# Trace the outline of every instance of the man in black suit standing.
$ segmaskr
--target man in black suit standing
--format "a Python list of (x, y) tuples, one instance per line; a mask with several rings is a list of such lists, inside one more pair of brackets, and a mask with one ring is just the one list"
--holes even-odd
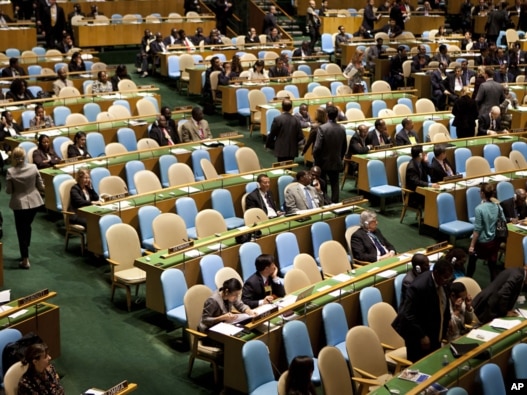
[(395, 145), (399, 146), (406, 145), (414, 145), (419, 143), (417, 134), (413, 129), (414, 125), (413, 121), (409, 118), (404, 118), (401, 123), (403, 127), (396, 135), (395, 140)]
[(264, 304), (268, 304), (272, 303), (275, 297), (281, 297), (285, 296), (285, 290), (282, 279), (278, 276), (278, 267), (276, 266), (274, 256), (267, 254), (262, 254), (256, 258), (255, 264), (256, 268), (256, 272), (247, 279), (243, 286), (242, 295), (242, 301), (253, 309)]
[(331, 201), (335, 203), (339, 202), (339, 175), (343, 169), (343, 159), (346, 152), (347, 144), (345, 128), (342, 125), (335, 123), (338, 115), (338, 110), (335, 106), (331, 106), (326, 109), (328, 117), (328, 122), (320, 126), (317, 135), (313, 150), (313, 154), (316, 165), (322, 169), (322, 180), (328, 178), (331, 189)]
[(64, 29), (65, 31), (66, 23), (65, 14), (63, 8), (57, 5), (55, 0), (49, 0), (49, 4), (45, 0), (41, 0), (37, 8), (37, 22), (42, 28), (46, 41), (47, 48), (55, 48), (56, 42), (61, 40)]
[(501, 201), (500, 204), (503, 210), (505, 217), (508, 222), (517, 223), (527, 217), (526, 192), (524, 189), (520, 188), (515, 190), (515, 195), (511, 198)]
[(479, 115), (488, 114), (492, 106), (499, 106), (503, 101), (505, 99), (503, 86), (497, 82), (493, 80), (494, 74), (494, 69), (488, 66), (485, 70), (485, 75), (486, 81), (480, 85), (477, 95), (475, 100), (479, 107)]
[(278, 209), (273, 198), (272, 194), (270, 190), (270, 178), (265, 174), (260, 174), (257, 178), (258, 186), (255, 190), (247, 195), (245, 199), (246, 203), (246, 210), (253, 208), (260, 208), (266, 213), (269, 218), (273, 218), (279, 216), (284, 213)]
[(472, 304), (476, 315), (482, 324), (489, 322), (494, 318), (503, 317), (513, 317), (518, 316), (518, 312), (514, 308), (516, 301), (526, 282), (526, 276), (527, 266), (517, 268), (508, 268), (503, 271), (485, 288), (475, 297)]
[(497, 106), (493, 106), (489, 113), (484, 113), (479, 115), (478, 122), (478, 136), (493, 135), (504, 133), (509, 133), (507, 129), (502, 129), (501, 124), (501, 109)]
[(453, 266), (442, 257), (434, 266), (433, 271), (427, 271), (417, 277), (406, 291), (405, 299), (396, 318), (392, 324), (395, 330), (404, 338), (407, 351), (407, 359), (415, 362), (441, 347), (441, 342), (446, 336), (451, 316), (448, 296), (445, 286), (453, 279)]
[(455, 168), (451, 165), (446, 157), (446, 150), (444, 145), (440, 144), (436, 144), (434, 147), (434, 157), (430, 166), (430, 179), (432, 183), (437, 183), (443, 181), (444, 177), (455, 175)]
[(410, 196), (410, 205), (413, 207), (422, 207), (424, 204), (424, 196), (417, 193), (415, 191), (417, 187), (431, 187), (436, 188), (439, 186), (435, 183), (431, 183), (428, 181), (428, 177), (430, 170), (427, 160), (427, 156), (423, 151), (422, 146), (413, 146), (411, 149), (411, 156), (412, 158), (408, 163), (406, 171), (406, 189), (414, 191)]
[(282, 102), (282, 114), (274, 118), (271, 126), (270, 133), (266, 141), (266, 148), (273, 149), (279, 162), (283, 161), (292, 160), (298, 155), (298, 147), (304, 140), (302, 129), (300, 123), (300, 121), (291, 114), (292, 107), (292, 103), (290, 99), (284, 99)]
[(393, 56), (390, 61), (390, 83), (392, 90), (396, 90), (404, 85), (403, 63), (407, 60), (407, 52), (405, 46), (399, 46), (397, 50), (397, 55)]
[(364, 8), (363, 18), (362, 25), (366, 31), (373, 31), (374, 29), (374, 22), (380, 19), (381, 14), (375, 15), (374, 8), (374, 0), (367, 0), (366, 6)]
[(368, 133), (366, 140), (366, 145), (369, 145), (373, 147), (376, 147), (381, 145), (392, 144), (392, 140), (387, 131), (386, 124), (384, 120), (379, 118), (374, 122), (375, 129)]
[(443, 63), (439, 63), (437, 69), (433, 71), (431, 76), (432, 94), (434, 103), (439, 111), (444, 111), (447, 104), (449, 100), (454, 101), (456, 97), (450, 85), (450, 80), (445, 71), (445, 67), (446, 67)]
[(264, 16), (263, 23), (262, 33), (266, 35), (270, 33), (271, 29), (275, 27), (278, 27), (277, 23), (277, 19), (275, 15), (276, 13), (276, 7), (272, 4), (269, 8), (269, 12)]

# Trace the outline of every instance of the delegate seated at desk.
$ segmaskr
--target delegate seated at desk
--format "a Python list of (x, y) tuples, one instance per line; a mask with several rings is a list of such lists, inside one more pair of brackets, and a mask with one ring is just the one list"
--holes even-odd
[(519, 219), (520, 220), (524, 220), (527, 216), (526, 191), (521, 188), (515, 190), (515, 195), (511, 198), (501, 201), (500, 203), (507, 222), (517, 223)]
[(501, 127), (501, 111), (499, 106), (493, 106), (489, 114), (485, 113), (480, 115), (478, 119), (478, 136), (493, 135), (503, 133), (507, 133), (509, 132)]
[(281, 297), (285, 296), (285, 290), (282, 279), (278, 276), (278, 267), (276, 266), (274, 256), (267, 254), (262, 254), (257, 257), (255, 262), (256, 272), (245, 281), (242, 292), (242, 301), (251, 308), (255, 308), (261, 305), (272, 303), (275, 297)]
[(40, 134), (39, 136), (37, 149), (33, 151), (33, 162), (37, 167), (39, 169), (43, 169), (52, 167), (56, 164), (60, 163), (61, 160), (55, 152), (51, 146), (50, 140), (48, 136), (44, 134)]
[[(93, 204), (99, 203), (99, 197), (97, 193), (93, 188), (89, 171), (88, 169), (81, 169), (77, 171), (76, 179), (77, 183), (71, 188), (70, 195), (70, 206), (67, 210), (77, 213), (78, 208), (89, 206)], [(75, 214), (70, 219), (70, 223), (81, 225), (86, 228), (87, 224), (86, 219)]]
[(210, 139), (213, 137), (208, 123), (204, 118), (203, 112), (200, 107), (194, 107), (191, 112), (191, 118), (184, 123), (181, 128), (181, 138), (182, 142), (201, 141), (201, 140)]
[(284, 62), (282, 58), (278, 57), (280, 58), (276, 58), (275, 62), (275, 66), (271, 67), (269, 70), (269, 77), (271, 78), (284, 77), (289, 77), (290, 73), (287, 67), (284, 66)]
[(316, 188), (310, 185), (312, 179), (310, 173), (302, 170), (297, 173), (296, 178), (297, 181), (287, 186), (284, 193), (285, 195), (285, 209), (287, 214), (296, 213), (300, 210), (306, 210), (320, 207), (320, 206), (325, 200), (319, 183)]
[(395, 145), (399, 146), (408, 145), (413, 145), (419, 143), (417, 133), (413, 130), (414, 124), (412, 120), (408, 118), (404, 118), (401, 123), (403, 127), (395, 136)]
[(353, 257), (355, 259), (366, 262), (376, 262), (385, 258), (391, 257), (395, 255), (395, 248), (382, 234), (378, 227), (378, 221), (375, 212), (368, 210), (361, 212), (360, 219), (360, 228), (355, 231), (351, 238), (351, 245)]
[(265, 174), (260, 174), (257, 178), (258, 187), (253, 191), (246, 196), (246, 210), (253, 208), (260, 208), (266, 213), (269, 218), (273, 218), (278, 216), (283, 215), (283, 212), (277, 207), (270, 190), (270, 178)]
[(382, 119), (377, 119), (374, 125), (375, 129), (369, 132), (366, 139), (366, 144), (375, 147), (382, 145), (388, 144), (392, 144), (392, 140), (387, 131), (386, 122)]
[(75, 134), (74, 139), (74, 143), (68, 146), (67, 154), (68, 158), (78, 158), (87, 159), (92, 157), (88, 152), (86, 146), (86, 133), (80, 131)]
[(157, 142), (161, 146), (166, 146), (170, 145), (179, 144), (180, 142), (179, 136), (177, 132), (168, 125), (167, 119), (164, 115), (160, 115), (153, 124), (151, 130), (150, 128), (149, 137)]
[(49, 128), (54, 126), (53, 120), (51, 116), (47, 115), (42, 105), (38, 104), (35, 108), (35, 116), (30, 121), (30, 129), (34, 129)]
[(453, 282), (449, 288), (449, 299), (451, 318), (447, 333), (447, 340), (450, 342), (469, 332), (466, 325), (470, 325), (474, 320), (474, 314), (472, 304), (472, 297), (468, 293), (464, 284), (460, 282)]
[(434, 147), (434, 157), (431, 164), (429, 165), (430, 177), (431, 182), (434, 183), (441, 182), (446, 177), (451, 176), (456, 174), (455, 169), (449, 162), (446, 156), (446, 149), (444, 145), (440, 144), (436, 144)]
[(427, 155), (423, 151), (422, 146), (413, 146), (411, 149), (411, 156), (412, 158), (408, 163), (406, 171), (406, 189), (413, 191), (413, 192), (410, 196), (410, 205), (413, 207), (422, 207), (424, 204), (424, 196), (415, 192), (417, 187), (430, 187), (437, 188), (439, 184), (428, 182), (428, 176), (430, 172), (430, 168), (427, 161)]

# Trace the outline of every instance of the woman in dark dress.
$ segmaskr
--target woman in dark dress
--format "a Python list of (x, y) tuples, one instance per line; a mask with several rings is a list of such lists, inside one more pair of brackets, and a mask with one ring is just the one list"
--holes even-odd
[(67, 153), (68, 158), (74, 158), (87, 159), (92, 157), (88, 152), (86, 148), (86, 133), (82, 132), (76, 132), (74, 139), (74, 144), (69, 145)]
[(33, 162), (37, 167), (38, 169), (42, 169), (51, 167), (56, 164), (60, 163), (61, 160), (52, 148), (50, 140), (48, 136), (44, 134), (39, 135), (37, 150), (33, 151)]
[(452, 113), (455, 117), (452, 125), (456, 127), (456, 133), (458, 138), (464, 138), (473, 137), (475, 134), (475, 129), (476, 121), (478, 118), (478, 111), (476, 102), (468, 93), (467, 89), (465, 87), (461, 92), (461, 97), (453, 104)]
[(74, 52), (72, 56), (71, 60), (68, 66), (69, 72), (81, 72), (86, 71), (86, 67), (84, 62), (79, 52)]
[(27, 85), (26, 81), (18, 78), (13, 80), (10, 86), (10, 90), (7, 92), (6, 97), (7, 100), (11, 99), (11, 100), (16, 102), (21, 101), (25, 101), (35, 99), (34, 95), (32, 94), (30, 90), (27, 90)]

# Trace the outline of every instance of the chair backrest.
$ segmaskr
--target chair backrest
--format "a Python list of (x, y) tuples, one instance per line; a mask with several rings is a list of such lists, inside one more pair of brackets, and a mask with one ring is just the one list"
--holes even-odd
[(284, 277), (284, 286), (286, 294), (289, 294), (306, 287), (310, 286), (310, 281), (306, 274), (302, 270), (293, 268), (286, 273)]
[(310, 357), (314, 357), (309, 336), (305, 322), (299, 321), (290, 321), (284, 325), (282, 334), (287, 362), (289, 366), (296, 356), (304, 355)]
[(355, 393), (349, 372), (348, 365), (340, 351), (334, 347), (326, 346), (319, 352), (318, 359), (318, 365), (320, 373), (323, 389), (325, 395), (332, 395), (351, 394)]
[(373, 187), (388, 185), (386, 173), (385, 166), (383, 162), (379, 160), (370, 160), (367, 164), (367, 171), (370, 190)]
[(237, 271), (230, 267), (224, 267), (217, 271), (217, 272), (215, 276), (214, 281), (216, 285), (216, 289), (218, 289), (222, 287), (224, 282), (232, 278), (235, 278), (241, 282), (243, 282), (242, 281), (241, 277)]
[[(128, 79), (123, 79), (118, 82), (118, 91), (123, 92), (137, 91), (138, 90), (137, 86), (132, 80)], [(136, 104), (138, 111), (140, 107)], [(93, 71), (93, 66), (92, 69)]]
[(332, 302), (325, 305), (322, 310), (322, 316), (326, 341), (327, 346), (336, 346), (344, 342), (349, 328), (345, 312), (343, 306), (339, 303)]
[(387, 92), (391, 91), (391, 88), (389, 83), (385, 81), (381, 80), (376, 80), (378, 81), (373, 82), (371, 86), (371, 92)]
[(328, 87), (321, 85), (322, 86), (318, 86), (313, 89), (313, 93), (318, 96), (325, 97), (332, 96), (331, 91)]
[[(143, 116), (154, 115), (158, 113), (154, 104), (145, 98), (142, 98), (136, 102), (136, 107), (138, 114), (138, 115)], [(120, 83), (124, 81), (130, 81), (128, 80), (122, 80)]]
[(197, 150), (192, 151), (191, 158), (192, 162), (192, 166), (194, 173), (194, 177), (196, 181), (200, 181), (205, 179), (200, 163), (201, 159), (206, 159), (211, 160), (209, 152), (206, 150), (199, 149)]
[(322, 270), (325, 276), (332, 276), (351, 271), (351, 267), (346, 250), (338, 241), (332, 240), (328, 240), (320, 245), (319, 254)]
[[(198, 328), (201, 321), (203, 308), (205, 302), (212, 294), (212, 290), (208, 287), (204, 285), (198, 284), (188, 289), (184, 296), (184, 302), (185, 312), (187, 320), (187, 324), (189, 328)], [(193, 336), (194, 335), (190, 334), (190, 344), (194, 343), (193, 342)]]
[(512, 183), (508, 181), (500, 181), (497, 185), (496, 189), (497, 197), (498, 200), (501, 201), (511, 198), (513, 198), (515, 194), (514, 189), (514, 187)]
[(73, 87), (67, 86), (60, 89), (59, 94), (58, 96), (62, 98), (67, 97), (80, 97), (81, 95), (80, 91), (77, 88)]
[(351, 226), (358, 226), (360, 223), (360, 214), (354, 213), (355, 214), (350, 214), (345, 217), (345, 225), (346, 229), (350, 227)]
[(380, 302), (371, 306), (368, 313), (368, 324), (375, 332), (381, 342), (397, 349), (398, 348), (405, 347), (404, 339), (395, 331), (391, 324), (397, 315), (395, 309), (389, 304), (385, 302)]
[(260, 163), (258, 157), (256, 153), (252, 148), (246, 147), (240, 147), (235, 153), (235, 157), (237, 162), (240, 173), (255, 171), (261, 169)]
[(185, 222), (187, 229), (195, 227), (195, 218), (198, 212), (196, 204), (193, 198), (189, 197), (182, 197), (177, 199), (175, 203), (176, 211), (183, 219)]
[(243, 345), (242, 350), (242, 356), (244, 364), (248, 390), (248, 394), (257, 394), (253, 391), (257, 389), (263, 390), (264, 387), (271, 393), (276, 391), (278, 383), (274, 378), (274, 374), (269, 355), (269, 350), (266, 344), (259, 340), (251, 340)]
[(110, 226), (119, 223), (123, 223), (120, 217), (116, 215), (112, 214), (108, 214), (103, 216), (99, 220), (99, 227), (101, 238), (101, 244), (104, 257), (108, 259), (108, 248), (106, 236), (106, 232)]
[(203, 158), (202, 158), (199, 163), (202, 173), (203, 174), (205, 179), (208, 180), (218, 179), (221, 178), (221, 177), (216, 170), (214, 166), (209, 159)]
[(475, 177), (484, 175), (488, 175), (491, 173), (491, 169), (489, 163), (485, 158), (478, 156), (473, 156), (467, 159), (466, 166), (466, 177)]
[(174, 213), (162, 213), (155, 217), (152, 222), (152, 230), (154, 241), (154, 247), (161, 249), (167, 249), (180, 244), (187, 239), (186, 225), (183, 219), (178, 215)]
[(58, 156), (62, 159), (66, 159), (68, 155), (63, 155), (62, 148), (61, 148), (64, 143), (70, 144), (74, 144), (73, 143), (70, 138), (63, 136), (59, 136), (54, 138), (52, 143), (53, 147), (53, 149)]
[(479, 284), (473, 279), (469, 277), (459, 277), (453, 282), (459, 282), (465, 285), (467, 292), (467, 294), (471, 296), (473, 298), (478, 295), (481, 291), (481, 288)]
[(499, 146), (495, 144), (486, 144), (483, 148), (483, 154), (484, 158), (488, 161), (489, 167), (493, 167), (495, 158), (499, 157), (501, 155), (501, 151)]
[(429, 99), (427, 98), (421, 98), (416, 101), (416, 113), (434, 113), (435, 111), (435, 106), (433, 102)]
[(481, 383), (482, 391), (483, 395), (506, 395), (506, 391), (504, 382), (502, 374), (499, 366), (493, 363), (487, 363), (481, 367), (477, 374), (478, 374), (478, 378)]
[(22, 365), (22, 362), (17, 362), (8, 369), (6, 373), (3, 381), (5, 393), (7, 395), (17, 395), (18, 391), (18, 386), (21, 379), (24, 374), (28, 369), (28, 365)]
[(407, 106), (410, 110), (412, 114), (414, 109), (412, 100), (409, 98), (399, 98), (397, 101), (398, 104), (402, 104)]
[(167, 312), (184, 304), (184, 297), (188, 289), (186, 280), (183, 272), (176, 268), (170, 268), (163, 271), (160, 277), (164, 299), (165, 309)]
[(117, 272), (134, 268), (134, 260), (141, 257), (141, 248), (138, 234), (136, 230), (130, 225), (123, 223), (119, 224), (114, 224), (107, 230), (106, 235), (108, 246), (108, 252), (109, 258), (119, 263), (119, 264), (114, 267), (114, 272)]
[(228, 145), (223, 148), (223, 152), (224, 168), (226, 174), (236, 174), (239, 172), (237, 163), (235, 155), (236, 151), (240, 148), (236, 145)]
[(86, 103), (83, 107), (83, 112), (89, 122), (95, 122), (97, 117), (97, 114), (101, 112), (101, 109), (98, 103)]
[(177, 163), (177, 158), (175, 155), (169, 154), (164, 154), (166, 155), (162, 155), (159, 159), (159, 166), (160, 170), (161, 182), (163, 187), (168, 187), (169, 185), (168, 170), (171, 165), (175, 163)]
[(117, 132), (117, 138), (118, 142), (124, 145), (128, 151), (136, 151), (137, 149), (137, 141), (135, 133), (133, 129), (126, 127), (122, 127), (124, 128), (119, 128)]
[(196, 215), (195, 220), (196, 231), (198, 238), (201, 238), (213, 235), (217, 233), (222, 233), (227, 231), (227, 227), (224, 218), (221, 213), (213, 209), (206, 209), (201, 211)]
[(302, 253), (295, 256), (293, 263), (293, 268), (302, 270), (308, 277), (311, 284), (314, 284), (321, 281), (321, 273), (314, 258), (310, 254)]
[(161, 212), (156, 206), (147, 205), (139, 208), (138, 212), (139, 228), (141, 235), (141, 243), (142, 247), (151, 251), (155, 251), (154, 242), (153, 227), (152, 225), (155, 218), (161, 214)]
[[(379, 115), (380, 110), (388, 108), (387, 107), (387, 105), (385, 101), (383, 100), (373, 100), (372, 103), (372, 113), (373, 117), (378, 117)], [(378, 82), (382, 82), (380, 81), (375, 81)]]
[(99, 194), (99, 184), (102, 179), (106, 177), (111, 175), (110, 171), (107, 168), (103, 167), (95, 167), (97, 168), (93, 168), (90, 172), (90, 176), (92, 183), (93, 189), (97, 192), (95, 193)]
[(465, 173), (466, 171), (466, 161), (472, 156), (472, 152), (467, 148), (461, 147), (463, 148), (458, 148), (454, 150), (455, 166), (456, 170), (460, 173)]
[(134, 183), (138, 194), (146, 193), (154, 191), (158, 191), (162, 189), (161, 183), (157, 175), (153, 171), (149, 170), (140, 170), (134, 174)]
[(522, 169), (526, 169), (527, 167), (527, 162), (526, 158), (522, 152), (513, 150), (509, 152), (509, 157), (517, 167), (517, 168)]
[(403, 281), (406, 275), (406, 273), (401, 273), (395, 277), (394, 284), (395, 297), (396, 301), (396, 305), (398, 309), (401, 307), (402, 297), (402, 289)]
[(457, 219), (457, 215), (453, 196), (448, 193), (440, 193), (436, 199), (437, 203), (438, 217), (438, 221), (439, 225), (458, 220)]
[(525, 158), (527, 158), (527, 143), (526, 143), (522, 141), (515, 141), (517, 142), (513, 142), (511, 148), (513, 149), (511, 150), (519, 151), (522, 153)]
[(263, 253), (259, 244), (254, 242), (246, 242), (241, 245), (239, 249), (240, 262), (243, 281), (244, 283), (255, 271), (255, 262), (257, 257)]
[(471, 187), (466, 190), (467, 210), (467, 215), (470, 222), (474, 222), (475, 216), (475, 207), (481, 203), (480, 188), (478, 187)]
[(66, 124), (66, 120), (67, 116), (71, 114), (71, 111), (69, 107), (63, 106), (55, 106), (53, 110), (53, 116), (54, 122), (56, 126), (62, 126)]
[(258, 207), (254, 207), (249, 209), (244, 212), (244, 221), (245, 225), (250, 227), (255, 225), (263, 221), (265, 221), (269, 219), (267, 215), (262, 209)]
[(191, 183), (195, 182), (194, 175), (191, 168), (185, 163), (173, 163), (168, 169), (168, 181), (170, 186), (174, 186)]
[(225, 218), (230, 218), (236, 216), (233, 202), (231, 192), (227, 189), (215, 189), (211, 195), (212, 208), (221, 214)]
[(124, 154), (128, 152), (126, 148), (123, 144), (113, 142), (106, 145), (104, 150), (105, 156), (118, 155)]
[[(22, 333), (18, 329), (10, 328), (6, 328), (1, 330), (0, 331), (0, 352), (4, 352), (3, 351), (7, 344), (14, 342), (22, 338)], [(3, 379), (3, 361), (0, 360), (0, 383)]]
[(110, 175), (103, 178), (99, 181), (99, 194), (101, 195), (105, 194), (111, 196), (123, 194), (128, 192), (128, 188), (126, 184), (122, 178), (118, 176), (114, 176)]
[(137, 149), (140, 150), (159, 148), (159, 143), (155, 140), (151, 138), (145, 137), (146, 138), (142, 138), (137, 141)]
[(349, 120), (362, 120), (366, 119), (366, 118), (362, 110), (361, 109), (351, 108), (347, 110), (346, 111), (346, 118)]
[(134, 195), (137, 194), (137, 189), (135, 183), (135, 174), (140, 171), (145, 170), (145, 167), (144, 163), (138, 160), (129, 161), (125, 164), (126, 178), (129, 192)]
[(107, 111), (114, 117), (117, 119), (127, 119), (131, 117), (131, 114), (129, 109), (124, 106), (118, 104), (114, 104), (109, 107)]
[(357, 325), (350, 329), (346, 336), (346, 348), (348, 352), (349, 361), (351, 366), (365, 371), (376, 377), (378, 377), (388, 373), (388, 370), (383, 349), (380, 341), (376, 333), (369, 327), (361, 325)]
[(281, 269), (292, 266), (295, 258), (300, 253), (297, 238), (295, 234), (291, 232), (282, 232), (275, 238), (276, 250), (279, 265)]
[(287, 395), (286, 387), (286, 383), (288, 375), (288, 371), (286, 369), (280, 376), (278, 382), (278, 395)]
[(448, 130), (445, 125), (437, 122), (429, 126), (429, 135), (431, 142), (450, 140), (450, 136)]
[(86, 135), (86, 148), (91, 157), (94, 158), (101, 156), (104, 156), (105, 152), (105, 143), (104, 138), (102, 134), (98, 132), (91, 132)]
[(223, 259), (219, 256), (214, 254), (209, 254), (200, 259), (200, 266), (203, 284), (215, 291), (216, 289), (215, 277), (218, 271), (224, 267)]
[(319, 256), (319, 251), (320, 247), (324, 242), (330, 240), (334, 240), (332, 235), (330, 226), (325, 222), (317, 222), (312, 225), (310, 230), (311, 232), (312, 241), (313, 249), (313, 253), (314, 257), (318, 260)]
[(512, 348), (511, 357), (513, 364), (516, 379), (527, 379), (527, 343), (521, 343), (517, 344)]
[(508, 157), (504, 156), (499, 156), (494, 159), (494, 161), (493, 168), (494, 166), (496, 172), (512, 171), (516, 171), (517, 167), (515, 163)]

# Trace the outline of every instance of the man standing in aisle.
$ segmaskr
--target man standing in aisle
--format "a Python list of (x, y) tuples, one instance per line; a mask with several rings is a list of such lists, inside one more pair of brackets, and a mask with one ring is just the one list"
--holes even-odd
[(300, 121), (291, 114), (292, 104), (291, 99), (284, 99), (282, 102), (282, 114), (276, 117), (273, 121), (271, 126), (270, 133), (266, 141), (266, 148), (273, 149), (279, 162), (283, 161), (292, 160), (298, 155), (298, 148), (299, 144), (303, 143), (304, 139)]

